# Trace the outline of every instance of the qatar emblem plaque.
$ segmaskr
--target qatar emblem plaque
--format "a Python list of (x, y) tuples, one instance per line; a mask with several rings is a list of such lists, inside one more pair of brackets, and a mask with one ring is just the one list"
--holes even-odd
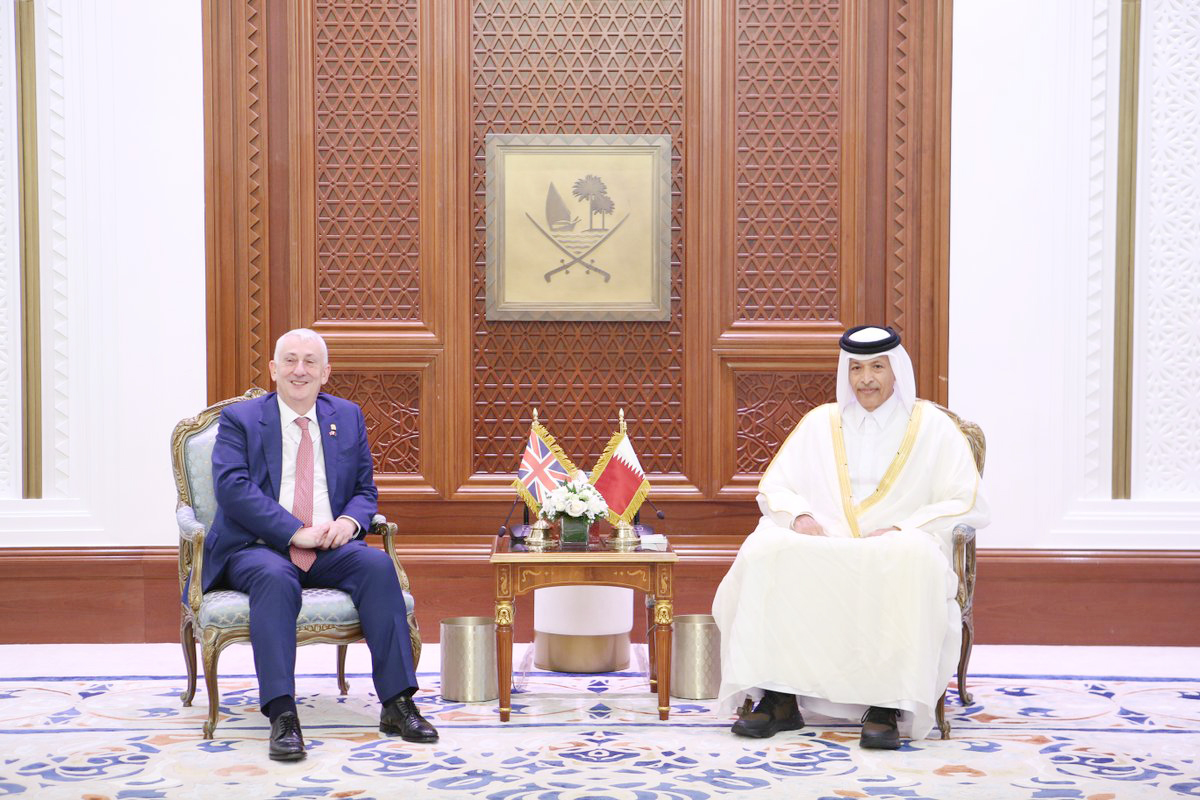
[(670, 317), (671, 147), (668, 135), (609, 134), (601, 135), (488, 134), (486, 138), (486, 319), (498, 321), (668, 321)]

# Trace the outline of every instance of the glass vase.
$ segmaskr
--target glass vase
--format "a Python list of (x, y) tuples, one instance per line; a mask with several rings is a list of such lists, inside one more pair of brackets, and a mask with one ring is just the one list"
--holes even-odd
[(561, 542), (571, 544), (586, 544), (588, 540), (588, 531), (591, 523), (585, 518), (564, 516), (560, 518), (561, 536)]

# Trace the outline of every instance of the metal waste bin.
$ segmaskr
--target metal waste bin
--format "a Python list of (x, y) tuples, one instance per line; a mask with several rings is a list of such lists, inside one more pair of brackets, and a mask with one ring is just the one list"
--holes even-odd
[(498, 699), (495, 629), (494, 618), (482, 616), (468, 616), (444, 619), (440, 625), (441, 681), (442, 698), (457, 702), (482, 702)]
[(718, 696), (721, 678), (720, 663), (720, 634), (713, 616), (705, 614), (675, 615), (671, 659), (670, 694), (674, 697), (686, 699), (713, 699)]

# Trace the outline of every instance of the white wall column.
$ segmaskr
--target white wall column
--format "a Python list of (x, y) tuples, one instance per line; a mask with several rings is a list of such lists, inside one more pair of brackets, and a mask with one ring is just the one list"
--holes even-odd
[(1190, 0), (1143, 0), (1139, 114), (1134, 333), (1132, 494), (1135, 499), (1177, 506), (1182, 514), (1200, 501), (1200, 5)]
[[(206, 389), (202, 67), (200, 6), (159, 2), (152, 0), (115, 4), (46, 0), (36, 5), (40, 228), (41, 232), (44, 500), (0, 499), (0, 546), (172, 545), (177, 539), (168, 447), (173, 424), (204, 406)], [(3, 146), (15, 132), (9, 117), (0, 115)]]
[[(992, 0), (955, 4), (952, 118), (950, 364), (950, 404), (957, 412), (980, 423), (989, 439), (985, 485), (995, 518), (980, 540), (983, 547), (1095, 549), (1192, 549), (1200, 547), (1200, 499), (1192, 489), (1170, 503), (1149, 500), (1140, 488), (1129, 502), (1111, 500), (1113, 312), (1120, 0), (1045, 3), (1040, 0)], [(1139, 286), (1137, 370), (1144, 370), (1155, 345), (1139, 332), (1166, 308)], [(1143, 412), (1135, 415), (1135, 451), (1156, 435)], [(1142, 43), (1142, 79), (1146, 81), (1161, 45), (1148, 38)], [(1180, 192), (1196, 197), (1195, 188), (1165, 185), (1155, 190), (1178, 208)], [(1146, 143), (1155, 139), (1144, 130), (1139, 139), (1139, 171), (1145, 181)], [(1193, 10), (1194, 4), (1145, 0), (1142, 6)], [(1194, 411), (1177, 417), (1173, 424), (1196, 430)], [(1168, 87), (1143, 85), (1144, 102)], [(1175, 36), (1186, 37), (1189, 21), (1175, 20)], [(1149, 38), (1155, 28), (1153, 11), (1142, 21)], [(1139, 187), (1139, 210), (1152, 199)], [(1171, 282), (1181, 278), (1180, 266), (1170, 268)], [(1191, 353), (1200, 356), (1192, 324)], [(1163, 231), (1176, 248), (1182, 241)], [(1139, 252), (1138, 275), (1145, 269)]]
[(17, 100), (15, 17), (13, 0), (0, 0), (0, 500), (19, 498), (22, 493), (22, 332), (20, 264), (20, 215), (19, 124)]

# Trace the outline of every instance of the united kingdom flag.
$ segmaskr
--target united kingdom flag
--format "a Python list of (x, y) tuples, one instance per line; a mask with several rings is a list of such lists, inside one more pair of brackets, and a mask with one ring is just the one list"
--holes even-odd
[(558, 448), (548, 433), (540, 424), (535, 422), (531, 429), (530, 435), (513, 486), (535, 515), (540, 512), (541, 505), (544, 497), (561, 483), (567, 481), (575, 469)]

